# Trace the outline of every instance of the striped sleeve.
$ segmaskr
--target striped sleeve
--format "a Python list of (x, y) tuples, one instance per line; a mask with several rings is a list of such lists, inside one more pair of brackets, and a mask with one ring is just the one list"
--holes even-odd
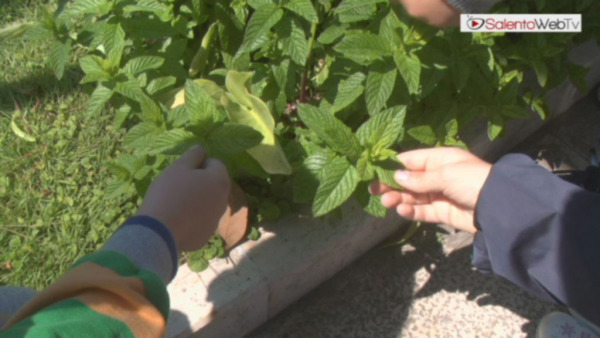
[(34, 337), (43, 336), (84, 337), (93, 332), (94, 336), (137, 337), (160, 337), (164, 335), (170, 306), (165, 281), (154, 271), (138, 267), (125, 255), (115, 251), (105, 250), (82, 258), (57, 282), (39, 294), (15, 314), (0, 332), (0, 337)]

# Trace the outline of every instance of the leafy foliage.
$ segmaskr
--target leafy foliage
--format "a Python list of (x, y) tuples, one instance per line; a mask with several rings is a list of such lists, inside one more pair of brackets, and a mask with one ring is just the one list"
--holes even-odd
[[(188, 147), (200, 142), (210, 155), (223, 160), (249, 196), (257, 220), (275, 219), (295, 203), (311, 203), (315, 217), (332, 212), (354, 195), (369, 213), (382, 218), (386, 213), (378, 198), (367, 195), (367, 183), (375, 178), (398, 188), (392, 173), (402, 165), (394, 160), (398, 150), (425, 145), (448, 145), (465, 147), (459, 131), (476, 119), (487, 119), (490, 139), (501, 136), (506, 120), (531, 116), (531, 110), (545, 117), (544, 93), (569, 78), (583, 88), (585, 70), (567, 60), (567, 53), (573, 46), (594, 37), (600, 5), (592, 2), (539, 1), (535, 2), (509, 1), (497, 5), (496, 12), (584, 12), (584, 34), (464, 34), (453, 28), (438, 30), (408, 16), (396, 2), (375, 0), (76, 0), (64, 4), (39, 22), (3, 29), (0, 38), (19, 35), (34, 39), (55, 38), (48, 57), (51, 70), (61, 79), (71, 51), (85, 75), (80, 82), (94, 84), (87, 113), (98, 116), (107, 103), (115, 108), (115, 125), (128, 129), (123, 145), (129, 150), (108, 165), (115, 176), (107, 191), (108, 196), (143, 196), (152, 178)], [(534, 72), (537, 84), (529, 85), (524, 81), (527, 72)]]

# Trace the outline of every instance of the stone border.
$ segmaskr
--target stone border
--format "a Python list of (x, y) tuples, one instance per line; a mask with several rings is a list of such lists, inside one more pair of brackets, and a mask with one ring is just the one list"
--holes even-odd
[[(342, 269), (354, 260), (398, 230), (403, 224), (403, 220), (391, 212), (386, 219), (377, 219), (364, 213), (356, 203), (349, 203), (344, 209), (342, 220), (312, 220), (308, 214), (288, 216), (277, 223), (266, 225), (261, 228), (262, 237), (256, 242), (247, 242), (234, 249), (227, 259), (219, 259), (212, 261), (208, 269), (200, 273), (194, 273), (185, 265), (179, 268), (178, 274), (168, 288), (172, 310), (166, 337), (187, 337), (195, 334), (204, 337), (241, 337), (259, 326)], [(514, 120), (508, 124), (505, 137), (494, 142), (488, 141), (486, 124), (477, 125), (463, 137), (476, 154), (492, 160), (517, 144), (537, 130), (546, 122), (538, 118), (524, 120)], [(597, 45), (589, 43), (572, 50), (571, 61), (593, 68), (587, 79), (589, 85), (600, 82), (600, 53)], [(566, 83), (548, 93), (549, 105), (554, 116), (562, 113), (583, 96), (571, 83)]]

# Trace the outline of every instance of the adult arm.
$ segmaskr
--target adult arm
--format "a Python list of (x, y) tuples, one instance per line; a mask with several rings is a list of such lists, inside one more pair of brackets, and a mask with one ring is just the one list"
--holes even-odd
[(600, 248), (597, 243), (600, 239), (600, 195), (586, 191), (557, 177), (534, 163), (531, 159), (523, 155), (507, 155), (493, 166), (463, 150), (452, 148), (436, 148), (419, 150), (403, 153), (398, 156), (408, 170), (396, 173), (396, 180), (407, 189), (399, 192), (377, 182), (371, 186), (371, 192), (382, 195), (383, 205), (396, 209), (399, 214), (407, 219), (448, 224), (459, 229), (475, 233), (473, 264), (482, 271), (492, 272), (545, 299), (569, 306), (589, 320), (596, 323), (600, 322)]
[(505, 156), (495, 164), (481, 192), (476, 209), (476, 223), (480, 230), (475, 236), (473, 263), (479, 270), (492, 272), (509, 280), (526, 290), (547, 300), (569, 306), (592, 322), (600, 323), (600, 234), (600, 195), (592, 193), (559, 178), (539, 166), (527, 156), (514, 154)]

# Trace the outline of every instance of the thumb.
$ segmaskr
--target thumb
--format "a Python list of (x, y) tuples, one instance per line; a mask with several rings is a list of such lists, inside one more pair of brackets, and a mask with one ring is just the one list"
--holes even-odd
[(174, 164), (178, 166), (183, 167), (190, 169), (200, 169), (205, 159), (205, 152), (202, 146), (194, 146), (184, 153)]
[(444, 182), (441, 178), (441, 174), (438, 170), (428, 171), (406, 171), (400, 170), (395, 173), (395, 178), (396, 182), (408, 190), (417, 193), (433, 193), (442, 192), (445, 188)]

